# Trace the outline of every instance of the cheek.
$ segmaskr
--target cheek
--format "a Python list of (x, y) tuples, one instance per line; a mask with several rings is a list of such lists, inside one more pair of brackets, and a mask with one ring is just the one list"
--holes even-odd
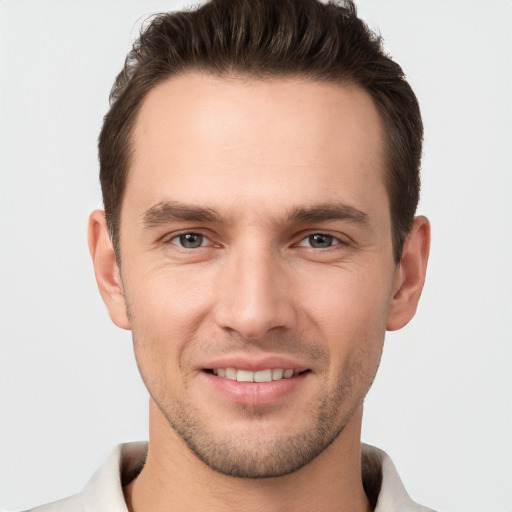
[(204, 272), (188, 268), (172, 268), (160, 267), (144, 274), (127, 280), (126, 293), (131, 314), (138, 323), (145, 323), (149, 329), (161, 328), (167, 331), (171, 328), (174, 335), (179, 335), (182, 328), (192, 328), (199, 320), (205, 309), (205, 305), (209, 301), (208, 284), (210, 280)]
[[(192, 340), (196, 338), (206, 311), (208, 310), (206, 303), (209, 299), (204, 290), (204, 276), (190, 272), (165, 271), (161, 269), (136, 278), (132, 275), (127, 275), (125, 290), (132, 330), (136, 358), (144, 380), (161, 381), (173, 380), (183, 362), (183, 354)], [(155, 375), (161, 375), (158, 380)]]
[(319, 336), (323, 343), (329, 344), (327, 348), (331, 354), (331, 366), (335, 374), (346, 371), (347, 366), (362, 366), (361, 371), (367, 371), (373, 375), (379, 363), (385, 332), (388, 308), (392, 289), (389, 275), (384, 273), (354, 272), (338, 268), (336, 272), (332, 272), (321, 281), (316, 277), (302, 301), (303, 316), (312, 330), (311, 335)]
[(301, 280), (300, 301), (306, 315), (311, 316), (312, 321), (319, 327), (332, 333), (359, 330), (385, 329), (386, 318), (391, 296), (392, 287), (391, 276), (383, 272), (372, 272), (364, 268), (353, 270), (341, 269), (337, 268), (325, 273), (316, 272), (314, 277), (303, 275)]

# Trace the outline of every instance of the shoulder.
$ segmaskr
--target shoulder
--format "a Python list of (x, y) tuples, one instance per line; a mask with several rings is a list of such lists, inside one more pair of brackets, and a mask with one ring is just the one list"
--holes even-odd
[(144, 464), (147, 451), (147, 443), (126, 443), (117, 446), (101, 466), (91, 477), (82, 492), (61, 500), (33, 508), (24, 512), (127, 512), (123, 491), (123, 487), (136, 476)]
[(77, 494), (57, 501), (33, 508), (24, 512), (83, 512), (84, 510), (82, 499), (80, 494)]

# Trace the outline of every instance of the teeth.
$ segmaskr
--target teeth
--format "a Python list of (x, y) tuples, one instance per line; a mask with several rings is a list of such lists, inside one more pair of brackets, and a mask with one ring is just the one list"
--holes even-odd
[(284, 370), (282, 369), (273, 369), (272, 372), (272, 380), (279, 380), (283, 378)]
[(289, 378), (300, 373), (292, 369), (267, 369), (255, 371), (231, 368), (214, 368), (212, 370), (213, 374), (222, 377), (240, 382), (268, 382), (280, 380), (284, 378)]
[(237, 380), (237, 370), (233, 368), (226, 368), (225, 373), (225, 377), (231, 380)]
[(271, 382), (272, 380), (272, 371), (269, 369), (265, 370), (262, 370), (254, 372), (254, 382)]
[(254, 372), (245, 370), (238, 370), (236, 376), (236, 380), (240, 382), (254, 382)]

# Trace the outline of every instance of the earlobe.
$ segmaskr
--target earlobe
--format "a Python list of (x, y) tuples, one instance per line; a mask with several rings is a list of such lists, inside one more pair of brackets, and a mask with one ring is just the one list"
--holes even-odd
[(130, 323), (127, 313), (122, 281), (115, 253), (110, 238), (106, 222), (104, 210), (96, 210), (89, 216), (88, 233), (88, 244), (94, 267), (95, 275), (99, 290), (111, 318), (115, 325), (124, 329), (130, 329)]
[(412, 228), (405, 242), (399, 267), (397, 271), (394, 294), (389, 307), (387, 323), (387, 330), (397, 330), (405, 326), (414, 317), (424, 284), (430, 247), (430, 224), (427, 218), (420, 216), (415, 218)]

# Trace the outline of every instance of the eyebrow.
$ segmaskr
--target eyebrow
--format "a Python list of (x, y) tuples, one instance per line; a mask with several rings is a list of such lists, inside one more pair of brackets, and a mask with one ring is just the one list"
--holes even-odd
[[(176, 201), (163, 201), (149, 208), (142, 214), (143, 223), (146, 228), (154, 228), (172, 222), (190, 222), (221, 223), (227, 221), (222, 215), (214, 209), (203, 207), (187, 205)], [(368, 214), (346, 203), (335, 202), (309, 206), (298, 206), (292, 209), (285, 217), (287, 223), (315, 223), (339, 220), (347, 221), (355, 224), (366, 225), (369, 221)]]
[(289, 213), (288, 218), (289, 222), (315, 223), (327, 221), (343, 220), (357, 224), (365, 225), (369, 223), (369, 218), (368, 214), (350, 205), (344, 203), (336, 202), (317, 205), (309, 207), (299, 207), (295, 208)]
[(218, 212), (212, 209), (208, 208), (193, 206), (189, 206), (178, 202), (170, 201), (165, 201), (157, 204), (146, 210), (142, 215), (144, 225), (149, 228), (153, 228), (167, 223), (184, 221), (195, 222), (222, 222), (222, 217)]

